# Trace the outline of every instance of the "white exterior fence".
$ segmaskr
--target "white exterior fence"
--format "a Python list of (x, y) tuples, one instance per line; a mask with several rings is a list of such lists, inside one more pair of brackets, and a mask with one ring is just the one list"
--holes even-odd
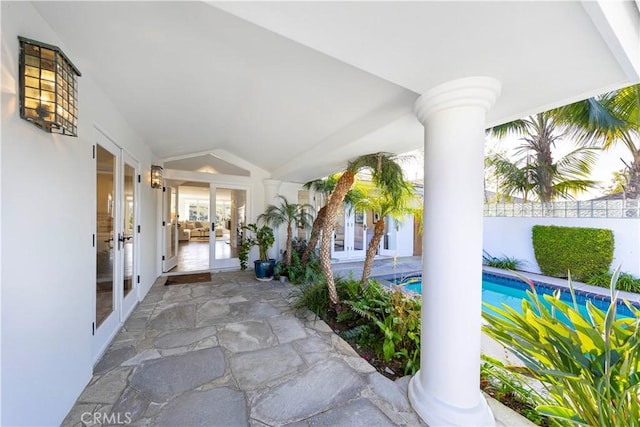
[(536, 261), (532, 244), (532, 226), (537, 225), (547, 225), (609, 229), (613, 231), (615, 244), (612, 269), (621, 264), (621, 270), (640, 278), (640, 216), (638, 212), (638, 200), (621, 201), (565, 202), (554, 203), (552, 208), (545, 210), (538, 204), (537, 208), (531, 204), (499, 205), (485, 206), (483, 249), (494, 257), (510, 256), (524, 261), (523, 270), (537, 273), (541, 273)]
[(566, 218), (640, 218), (640, 200), (636, 199), (628, 200), (601, 200), (554, 202), (550, 203), (510, 203), (484, 204), (484, 217), (530, 217), (534, 218), (543, 217)]

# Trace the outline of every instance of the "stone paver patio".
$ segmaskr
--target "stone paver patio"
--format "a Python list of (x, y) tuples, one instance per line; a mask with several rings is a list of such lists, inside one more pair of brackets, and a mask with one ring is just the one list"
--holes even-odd
[(94, 369), (94, 376), (64, 421), (63, 425), (125, 424), (159, 426), (233, 426), (328, 425), (365, 426), (424, 425), (412, 409), (406, 396), (408, 377), (393, 382), (379, 373), (323, 322), (306, 313), (295, 313), (290, 304), (291, 285), (278, 282), (258, 282), (250, 272), (212, 273), (212, 282), (164, 286), (164, 278), (159, 279), (145, 298), (134, 311)]

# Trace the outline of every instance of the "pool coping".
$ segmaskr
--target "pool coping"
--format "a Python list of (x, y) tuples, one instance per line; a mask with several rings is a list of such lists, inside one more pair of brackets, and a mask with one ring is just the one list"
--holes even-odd
[[(483, 273), (487, 273), (509, 279), (522, 280), (518, 274), (534, 281), (535, 284), (545, 287), (559, 288), (564, 290), (569, 291), (570, 287), (567, 279), (563, 279), (546, 276), (534, 273), (518, 271), (516, 272), (493, 267), (483, 266)], [(611, 296), (609, 288), (599, 287), (576, 281), (572, 281), (573, 288), (581, 294), (588, 298), (609, 301)], [(388, 274), (376, 277), (374, 278), (379, 281), (389, 288), (397, 285), (389, 279), (401, 277), (405, 278), (423, 274), (422, 270), (416, 270), (405, 272), (401, 274)], [(640, 309), (640, 294), (619, 290), (617, 299), (620, 304), (624, 299), (635, 306)], [(414, 291), (409, 293), (417, 295)]]

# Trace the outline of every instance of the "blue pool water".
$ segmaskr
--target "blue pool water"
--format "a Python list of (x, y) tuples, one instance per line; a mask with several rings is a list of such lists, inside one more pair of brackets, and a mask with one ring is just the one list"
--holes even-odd
[[(505, 277), (485, 272), (483, 273), (482, 290), (482, 301), (493, 306), (500, 307), (505, 304), (521, 313), (522, 298), (527, 298), (526, 291), (531, 289), (528, 284), (517, 278)], [(586, 301), (589, 300), (598, 308), (606, 312), (609, 304), (609, 298), (598, 294), (590, 293), (576, 290), (576, 299), (581, 313), (586, 315)], [(536, 289), (542, 300), (542, 294), (552, 295), (557, 289), (561, 289), (561, 300), (572, 305), (572, 299), (569, 291), (555, 286), (538, 282), (535, 282)], [(420, 275), (416, 275), (399, 280), (398, 284), (403, 285), (404, 289), (420, 294), (422, 285)], [(633, 317), (632, 313), (622, 301), (618, 301), (617, 313), (618, 317)], [(488, 310), (484, 306), (482, 310)]]

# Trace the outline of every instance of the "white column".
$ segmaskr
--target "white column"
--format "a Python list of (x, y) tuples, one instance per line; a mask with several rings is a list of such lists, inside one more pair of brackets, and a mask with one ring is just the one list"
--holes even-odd
[(448, 82), (434, 88), (417, 100), (414, 111), (425, 128), (424, 179), (424, 210), (421, 363), (421, 369), (410, 382), (409, 397), (413, 407), (429, 426), (471, 425), (476, 426), (495, 425), (493, 415), (480, 391), (479, 382), (480, 367), (482, 251), (484, 151), (486, 111), (492, 106), (500, 91), (500, 82), (487, 77), (473, 77)]
[(264, 196), (264, 208), (271, 204), (274, 204), (279, 193), (279, 191), (282, 181), (270, 179), (264, 179), (263, 182), (265, 191)]

